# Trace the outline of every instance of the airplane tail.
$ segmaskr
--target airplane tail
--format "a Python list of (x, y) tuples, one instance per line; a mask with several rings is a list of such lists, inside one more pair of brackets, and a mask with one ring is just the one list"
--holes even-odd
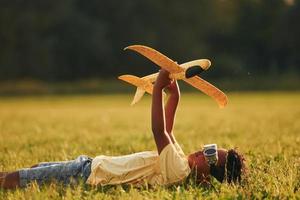
[[(152, 90), (151, 93), (149, 92), (148, 92), (142, 88), (141, 87), (137, 87), (135, 95), (131, 103), (131, 107), (132, 106), (139, 102), (145, 93), (146, 92), (150, 94), (153, 94), (152, 93)], [(167, 96), (167, 95), (163, 90), (163, 97), (166, 98)]]
[(141, 87), (137, 87), (135, 95), (132, 102), (131, 101), (131, 105), (133, 105), (140, 101), (144, 94), (145, 94), (145, 89), (144, 91)]
[(150, 80), (141, 78), (136, 76), (130, 75), (123, 75), (118, 77), (119, 79), (131, 84), (137, 87), (137, 89), (133, 100), (131, 104), (132, 105), (133, 105), (140, 101), (143, 96), (145, 93), (146, 92), (150, 94), (152, 94), (153, 90), (153, 85)]

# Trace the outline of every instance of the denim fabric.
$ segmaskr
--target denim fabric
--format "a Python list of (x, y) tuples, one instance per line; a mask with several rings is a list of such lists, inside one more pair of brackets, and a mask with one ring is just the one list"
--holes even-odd
[(28, 168), (19, 170), (20, 182), (20, 187), (24, 187), (32, 181), (36, 181), (40, 185), (45, 183), (49, 183), (52, 180), (65, 184), (65, 185), (70, 184), (76, 184), (79, 180), (83, 180), (85, 182), (88, 178), (91, 172), (91, 167), (92, 159), (84, 155), (82, 155), (73, 160), (69, 161), (57, 162), (47, 162), (39, 163), (38, 167), (32, 168)]

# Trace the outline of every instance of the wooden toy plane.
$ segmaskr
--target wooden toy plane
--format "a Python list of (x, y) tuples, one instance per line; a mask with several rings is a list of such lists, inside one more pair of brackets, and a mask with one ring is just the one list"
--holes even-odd
[[(201, 72), (208, 69), (212, 63), (207, 59), (201, 59), (188, 62), (180, 65), (166, 56), (159, 52), (149, 47), (141, 45), (133, 45), (125, 48), (124, 50), (128, 50), (127, 49), (135, 51), (144, 56), (162, 68), (170, 72), (170, 79), (182, 80), (193, 86), (214, 99), (218, 104), (220, 108), (226, 107), (228, 99), (226, 95), (220, 90), (211, 84), (197, 76)], [(119, 79), (129, 83), (137, 87), (135, 95), (131, 105), (133, 105), (141, 99), (145, 92), (152, 94), (153, 88), (153, 83), (156, 80), (158, 73), (155, 73), (141, 78), (136, 76), (130, 75), (122, 75), (118, 77)]]

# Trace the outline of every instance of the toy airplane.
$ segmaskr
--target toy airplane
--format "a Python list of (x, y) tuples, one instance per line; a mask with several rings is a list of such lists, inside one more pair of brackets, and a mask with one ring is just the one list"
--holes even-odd
[[(125, 50), (129, 49), (135, 51), (144, 56), (162, 68), (170, 72), (170, 79), (182, 80), (193, 86), (214, 99), (218, 104), (220, 108), (226, 107), (227, 101), (227, 96), (220, 90), (211, 84), (197, 76), (201, 72), (208, 69), (212, 63), (207, 59), (201, 59), (188, 62), (180, 65), (166, 56), (159, 52), (149, 47), (141, 45), (133, 45), (125, 48)], [(122, 75), (118, 77), (120, 79), (133, 85), (137, 87), (135, 95), (131, 105), (133, 105), (141, 99), (145, 92), (152, 94), (153, 88), (153, 83), (156, 80), (158, 73), (155, 73), (141, 78), (131, 75)]]

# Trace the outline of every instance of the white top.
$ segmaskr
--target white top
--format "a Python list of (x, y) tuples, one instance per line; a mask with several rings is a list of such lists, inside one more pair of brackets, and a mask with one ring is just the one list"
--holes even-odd
[(94, 158), (92, 162), (91, 173), (87, 181), (88, 184), (95, 185), (102, 184), (100, 185), (129, 184), (139, 184), (148, 183), (152, 185), (156, 184), (161, 185), (166, 185), (182, 181), (184, 179), (188, 176), (191, 171), (187, 159), (179, 145), (177, 143), (173, 144), (168, 144), (162, 151), (160, 155), (155, 151), (148, 151), (122, 156), (107, 156), (101, 155)]

